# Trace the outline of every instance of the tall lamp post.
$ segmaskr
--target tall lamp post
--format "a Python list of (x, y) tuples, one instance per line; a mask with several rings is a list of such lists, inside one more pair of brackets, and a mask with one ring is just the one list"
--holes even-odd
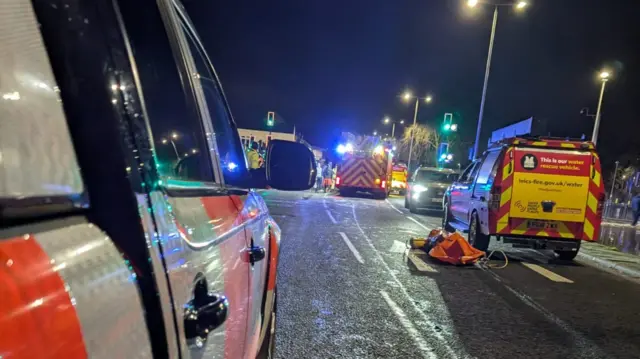
[(606, 84), (609, 79), (611, 75), (608, 71), (603, 71), (598, 75), (602, 83), (599, 99), (597, 110), (595, 118), (595, 122), (592, 137), (592, 141), (596, 146), (597, 142), (598, 136), (601, 118), (601, 110), (605, 88)]
[(174, 150), (176, 156), (179, 161), (180, 157), (180, 156), (177, 150), (174, 140), (178, 139), (179, 136), (178, 133), (174, 132), (172, 132), (168, 139), (164, 138), (161, 139), (162, 144), (166, 144), (170, 142)]
[(477, 129), (473, 152), (474, 160), (477, 156), (479, 145), (482, 123), (486, 96), (491, 65), (498, 16), (498, 8), (504, 6), (514, 7), (518, 11), (523, 11), (528, 5), (527, 1), (522, 0), (511, 3), (499, 4), (494, 4), (478, 1), (480, 0), (467, 0), (467, 6), (473, 8), (480, 4), (494, 6), (493, 19), (487, 59), (480, 107), (478, 118)]
[[(402, 97), (404, 101), (408, 102), (415, 98), (415, 105), (413, 123), (413, 127), (411, 132), (410, 143), (408, 162), (408, 167), (410, 171), (411, 165), (412, 154), (414, 139), (414, 132), (417, 121), (417, 117), (419, 109), (420, 100), (424, 98), (417, 97), (412, 95), (412, 93), (407, 91), (403, 95)], [(431, 95), (427, 95), (424, 99), (425, 103), (429, 104), (433, 101), (433, 97)]]
[(395, 131), (396, 123), (398, 123), (402, 125), (404, 124), (404, 120), (396, 121), (392, 121), (389, 117), (385, 117), (383, 121), (384, 124), (388, 124), (391, 123), (392, 125), (392, 129), (391, 136), (393, 139), (395, 135)]

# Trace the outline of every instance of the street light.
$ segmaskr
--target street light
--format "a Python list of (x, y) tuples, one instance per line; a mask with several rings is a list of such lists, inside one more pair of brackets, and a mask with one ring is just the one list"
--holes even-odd
[(374, 137), (375, 136), (379, 135), (378, 134), (378, 133), (375, 129), (373, 132)]
[[(414, 97), (410, 91), (406, 91), (402, 96), (403, 100), (407, 102), (411, 100), (411, 99), (415, 99), (415, 105), (413, 123), (414, 127), (411, 132), (410, 145), (409, 152), (408, 163), (409, 171), (411, 168), (411, 164), (414, 136), (413, 132), (415, 128), (417, 122), (417, 118), (421, 97)], [(427, 95), (423, 100), (429, 105), (433, 100), (433, 95)]]
[(388, 124), (391, 123), (392, 125), (391, 137), (394, 138), (395, 136), (395, 131), (396, 123), (398, 123), (402, 125), (404, 124), (404, 120), (397, 121), (393, 120), (392, 121), (389, 117), (385, 117), (383, 121), (384, 124)]
[[(528, 5), (529, 2), (522, 0), (508, 4), (486, 4), (494, 6), (493, 21), (486, 64), (484, 80), (482, 94), (477, 126), (476, 136), (473, 151), (473, 157), (477, 159), (484, 110), (489, 76), (490, 74), (491, 62), (496, 31), (498, 16), (498, 8), (502, 6), (512, 6), (519, 11), (523, 11)], [(479, 0), (467, 0), (467, 6), (474, 7), (479, 4)]]
[(596, 113), (594, 128), (592, 136), (592, 141), (596, 146), (597, 142), (598, 136), (601, 119), (601, 110), (606, 83), (610, 79), (611, 75), (609, 71), (604, 70), (600, 72), (599, 77), (602, 83), (598, 106)]
[(161, 141), (162, 144), (166, 144), (171, 143), (172, 146), (174, 150), (175, 156), (176, 154), (177, 159), (180, 159), (180, 156), (177, 150), (177, 148), (174, 141), (173, 140), (178, 138), (179, 136), (177, 132), (172, 132), (169, 139), (165, 138), (162, 138)]

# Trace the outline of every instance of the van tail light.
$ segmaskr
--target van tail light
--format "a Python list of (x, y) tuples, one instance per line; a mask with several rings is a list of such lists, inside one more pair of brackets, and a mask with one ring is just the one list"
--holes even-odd
[(382, 189), (386, 188), (386, 182), (387, 181), (383, 180), (381, 182), (381, 188), (384, 188)]
[(606, 196), (604, 192), (602, 192), (599, 196), (598, 198), (597, 211), (596, 215), (598, 216), (602, 216), (605, 200), (606, 200)]
[(490, 192), (488, 203), (489, 210), (493, 210), (495, 211), (499, 210), (501, 198), (501, 193), (502, 191), (501, 186), (493, 186)]
[(340, 177), (336, 177), (336, 186), (340, 185), (341, 183), (341, 179)]

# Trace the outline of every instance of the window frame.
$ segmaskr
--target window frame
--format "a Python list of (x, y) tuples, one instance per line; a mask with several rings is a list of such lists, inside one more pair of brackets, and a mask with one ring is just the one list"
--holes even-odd
[(224, 187), (236, 187), (225, 183), (222, 165), (222, 160), (223, 156), (220, 152), (215, 136), (215, 129), (213, 125), (213, 120), (209, 111), (210, 107), (221, 105), (225, 114), (225, 118), (231, 131), (231, 135), (235, 136), (234, 141), (234, 149), (239, 160), (243, 161), (248, 172), (248, 164), (238, 128), (231, 111), (223, 88), (218, 75), (204, 46), (198, 34), (183, 5), (175, 0), (169, 0), (177, 17), (177, 30), (182, 30), (180, 32), (183, 48), (190, 56), (191, 73), (197, 73), (197, 66), (194, 60), (195, 55), (191, 52), (189, 41), (193, 41), (193, 45), (197, 47), (204, 63), (211, 75), (219, 97), (221, 102), (220, 104), (209, 104), (199, 79), (189, 76), (190, 82), (193, 88), (199, 92), (199, 106), (205, 115), (202, 119), (205, 126), (207, 139), (213, 162), (216, 167), (215, 174), (217, 183)]

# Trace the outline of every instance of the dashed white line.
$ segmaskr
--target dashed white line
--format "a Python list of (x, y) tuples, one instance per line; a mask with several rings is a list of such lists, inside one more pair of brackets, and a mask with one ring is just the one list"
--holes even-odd
[(430, 229), (421, 223), (417, 220), (412, 217), (406, 217), (410, 220), (411, 220), (426, 230), (430, 230), (428, 231), (432, 230)]
[(344, 232), (339, 232), (340, 235), (345, 243), (359, 262), (364, 265), (364, 260), (359, 253), (355, 247), (349, 239)]
[(401, 324), (409, 334), (415, 343), (422, 353), (424, 358), (437, 358), (433, 351), (433, 348), (427, 346), (423, 338), (421, 338), (420, 332), (416, 329), (412, 322), (407, 318), (407, 316), (400, 306), (391, 299), (388, 293), (384, 291), (380, 291), (381, 295), (400, 322)]
[(579, 332), (574, 329), (568, 324), (547, 310), (536, 302), (530, 297), (523, 293), (513, 288), (507, 284), (494, 272), (485, 268), (479, 267), (481, 269), (487, 272), (496, 280), (505, 286), (506, 289), (508, 290), (525, 304), (542, 314), (548, 321), (554, 323), (570, 335), (575, 347), (575, 350), (580, 358), (600, 358), (607, 357), (596, 343), (592, 341)]
[(331, 213), (327, 208), (326, 212), (330, 219), (333, 223), (334, 224), (338, 224), (338, 223), (334, 217), (333, 217)]
[(573, 281), (557, 274), (547, 269), (536, 264), (528, 263), (523, 262), (522, 265), (530, 269), (552, 281), (556, 282), (567, 283), (574, 283)]
[(401, 214), (405, 214), (400, 210), (398, 209), (387, 199), (385, 199), (385, 202), (389, 204), (389, 206), (399, 213)]
[[(352, 212), (356, 225), (368, 244), (376, 254), (378, 258), (383, 265), (387, 272), (392, 278), (407, 300), (425, 323), (426, 323), (425, 327), (428, 336), (436, 338), (437, 341), (443, 345), (450, 358), (455, 359), (459, 357), (457, 353), (449, 344), (447, 339), (443, 336), (441, 332), (434, 330), (436, 326), (433, 319), (426, 315), (422, 309), (418, 307), (417, 303), (409, 293), (404, 285), (394, 272), (377, 249), (360, 224), (357, 217), (354, 203), (352, 203)], [(443, 323), (437, 323), (441, 325)]]

